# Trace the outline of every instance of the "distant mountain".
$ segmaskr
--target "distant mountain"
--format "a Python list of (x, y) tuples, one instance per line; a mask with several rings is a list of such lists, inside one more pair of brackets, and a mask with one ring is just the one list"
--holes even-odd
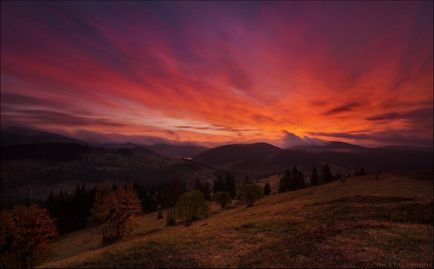
[(433, 151), (433, 147), (418, 147), (414, 146), (400, 145), (392, 145), (388, 146), (384, 146), (379, 148), (386, 149), (399, 150), (403, 150), (420, 151), (431, 152)]
[(92, 144), (92, 146), (101, 148), (112, 149), (128, 149), (135, 148), (144, 147), (143, 145), (132, 143), (107, 143), (103, 144)]
[(1, 145), (2, 147), (6, 146), (27, 144), (44, 143), (76, 143), (85, 144), (84, 142), (62, 135), (44, 131), (33, 129), (18, 127), (9, 127), (1, 130)]
[(145, 147), (160, 154), (172, 157), (178, 158), (182, 157), (187, 158), (192, 158), (203, 152), (207, 150), (208, 148), (202, 146), (189, 144), (180, 145), (170, 144), (157, 144), (153, 145), (145, 146)]
[(122, 143), (118, 144), (96, 144), (95, 146), (106, 148), (131, 148), (140, 147), (145, 148), (162, 155), (177, 158), (192, 158), (197, 155), (207, 150), (208, 148), (202, 146), (190, 144), (181, 145), (171, 144), (162, 144), (164, 143), (150, 145), (146, 145), (130, 143)]
[(256, 143), (252, 144), (233, 144), (221, 146), (214, 148), (208, 150), (204, 152), (193, 158), (193, 161), (213, 166), (222, 167), (228, 166), (229, 167), (238, 163), (248, 160), (252, 158), (260, 158), (280, 152), (282, 149), (273, 145), (265, 143)]
[(320, 145), (310, 145), (298, 146), (290, 148), (288, 149), (292, 150), (296, 150), (315, 151), (333, 151), (348, 152), (363, 151), (367, 149), (366, 147), (361, 146), (343, 142), (337, 141), (330, 141)]
[(331, 141), (323, 145), (309, 146), (300, 146), (283, 150), (268, 144), (230, 145), (214, 148), (204, 152), (192, 160), (219, 169), (226, 169), (241, 174), (248, 174), (253, 177), (258, 177), (266, 175), (280, 173), (289, 167), (296, 166), (308, 174), (314, 165), (318, 168), (326, 163), (330, 164), (335, 172), (349, 173), (362, 167), (369, 171), (374, 172), (378, 170), (385, 171), (406, 171), (432, 169), (433, 158), (432, 151), (418, 150), (411, 148), (393, 147), (371, 148), (340, 142)]

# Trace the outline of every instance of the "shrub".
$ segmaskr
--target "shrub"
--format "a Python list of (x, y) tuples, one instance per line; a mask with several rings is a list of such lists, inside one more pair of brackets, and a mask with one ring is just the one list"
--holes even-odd
[(250, 207), (254, 205), (255, 201), (259, 200), (262, 194), (262, 190), (261, 187), (256, 184), (252, 183), (248, 183), (241, 185), (241, 186), (239, 190), (239, 199), (245, 202), (247, 207)]

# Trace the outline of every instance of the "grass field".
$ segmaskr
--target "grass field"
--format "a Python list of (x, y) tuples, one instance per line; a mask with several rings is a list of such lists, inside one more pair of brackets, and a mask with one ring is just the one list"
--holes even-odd
[(185, 227), (181, 224), (174, 227), (165, 227), (165, 219), (157, 220), (155, 213), (144, 215), (130, 237), (119, 243), (104, 247), (100, 247), (100, 239), (93, 228), (66, 235), (52, 245), (53, 255), (42, 267), (325, 267), (433, 267), (433, 180), (414, 179), (412, 175), (403, 176), (384, 174), (377, 180), (372, 176), (353, 177), (323, 185), (266, 197), (250, 208), (235, 204), (222, 211), (212, 204), (211, 215), (206, 219), (195, 222), (191, 227)]

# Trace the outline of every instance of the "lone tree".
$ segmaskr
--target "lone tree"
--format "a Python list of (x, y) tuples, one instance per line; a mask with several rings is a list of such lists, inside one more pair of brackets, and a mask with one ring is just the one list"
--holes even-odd
[(206, 217), (208, 213), (208, 207), (203, 194), (200, 191), (195, 190), (188, 192), (182, 194), (179, 200), (176, 204), (176, 216), (180, 218), (185, 220), (185, 226), (190, 226), (193, 221), (198, 219), (202, 217)]
[(318, 185), (319, 178), (317, 172), (315, 165), (312, 170), (311, 176), (310, 179), (310, 185), (314, 186)]
[(219, 203), (222, 208), (225, 208), (227, 204), (230, 204), (231, 202), (231, 196), (226, 192), (218, 192), (214, 194), (213, 199), (218, 203)]
[(271, 187), (269, 183), (267, 182), (264, 186), (263, 195), (270, 195), (271, 193)]
[(136, 218), (142, 211), (140, 202), (135, 192), (127, 188), (119, 188), (115, 191), (113, 191), (103, 194), (99, 194), (91, 210), (91, 216), (89, 220), (92, 224), (101, 224), (100, 229), (102, 236), (102, 240), (103, 244), (114, 242), (126, 236), (131, 230), (135, 222)]
[(49, 251), (48, 242), (57, 236), (57, 231), (53, 220), (48, 213), (47, 210), (35, 205), (16, 207), (9, 211), (4, 211), (0, 213), (0, 263), (3, 268), (19, 267), (20, 268), (32, 268), (44, 259)]
[(247, 184), (242, 184), (239, 190), (239, 198), (246, 203), (246, 207), (250, 207), (254, 205), (255, 201), (259, 200), (260, 199), (262, 194), (262, 190), (261, 187), (256, 184), (252, 183), (245, 183)]

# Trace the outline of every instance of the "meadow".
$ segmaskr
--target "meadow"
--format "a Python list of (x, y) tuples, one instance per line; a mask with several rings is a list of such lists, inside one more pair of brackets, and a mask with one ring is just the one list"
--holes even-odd
[(354, 177), (304, 189), (265, 196), (252, 207), (248, 208), (236, 202), (223, 210), (211, 202), (209, 217), (195, 222), (189, 228), (179, 223), (174, 227), (167, 227), (164, 219), (157, 219), (156, 213), (144, 214), (139, 220), (137, 226), (129, 237), (118, 243), (103, 247), (95, 228), (78, 231), (64, 236), (52, 244), (52, 257), (40, 267), (307, 267), (433, 267), (433, 201), (432, 174), (409, 174), (405, 175), (383, 174), (378, 178), (372, 175)]

